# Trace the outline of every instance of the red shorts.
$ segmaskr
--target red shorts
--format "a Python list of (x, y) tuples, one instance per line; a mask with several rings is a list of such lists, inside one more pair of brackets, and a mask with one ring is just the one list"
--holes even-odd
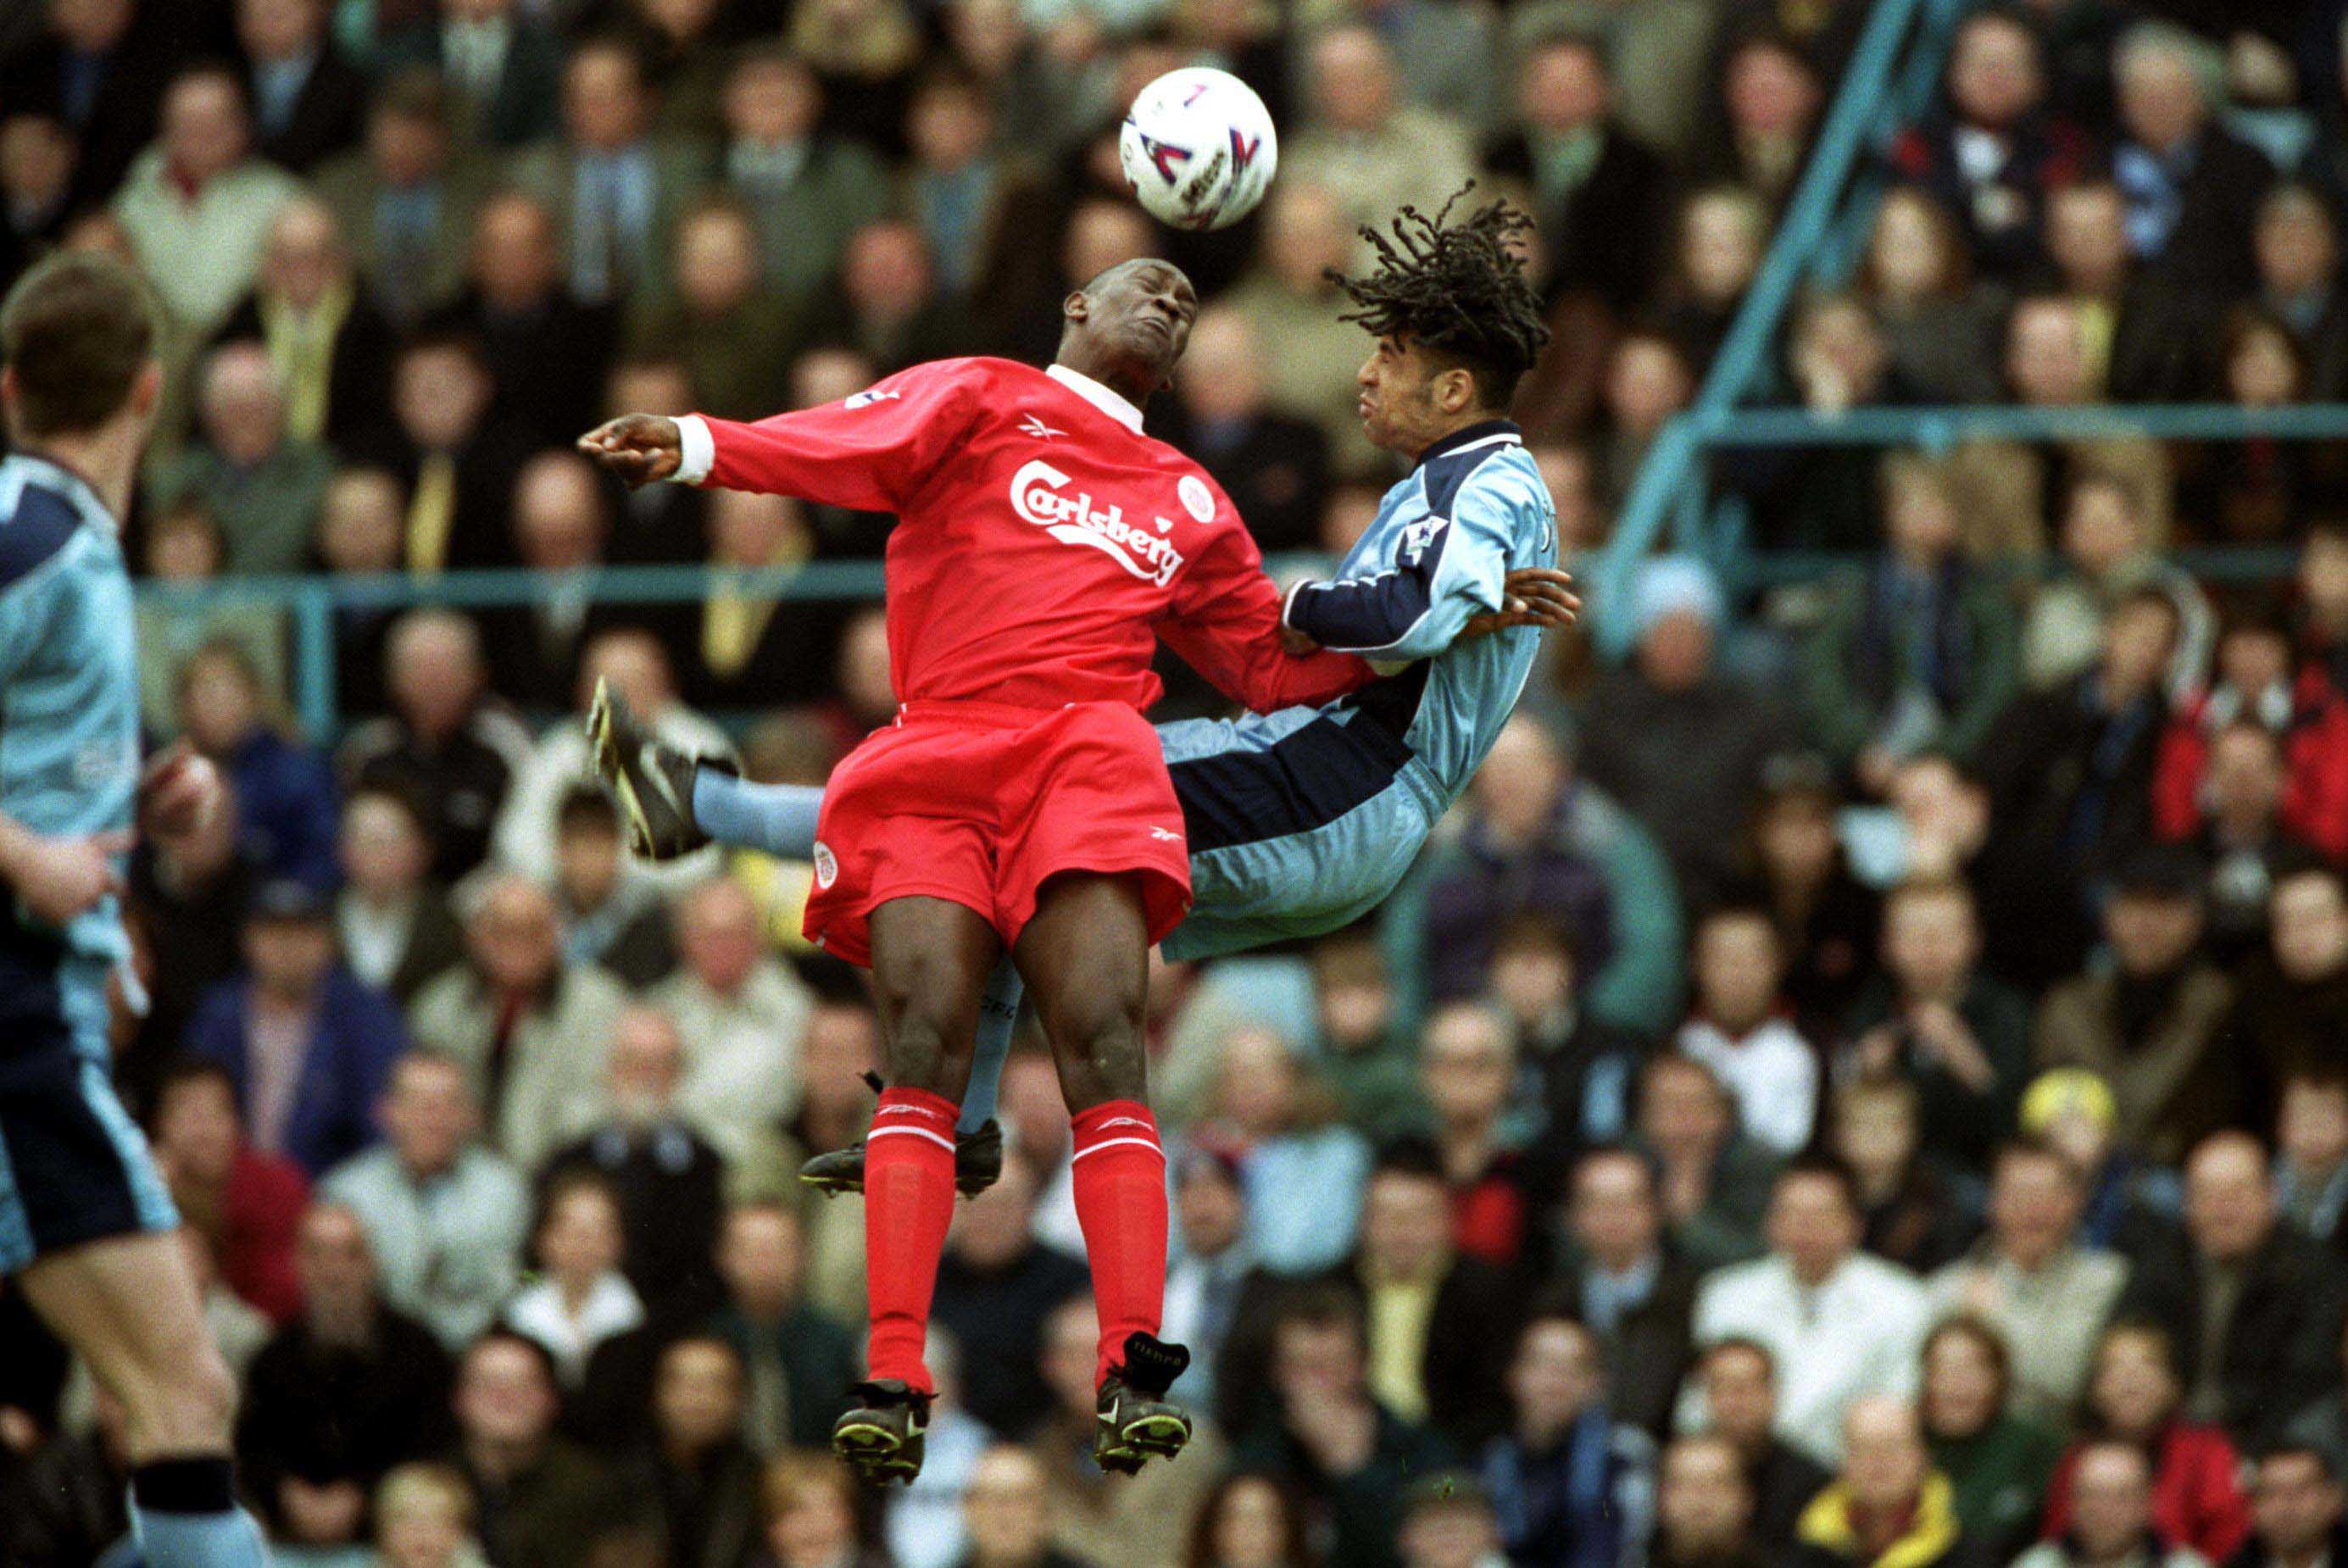
[(860, 965), (870, 965), (869, 917), (880, 904), (901, 897), (931, 896), (961, 903), (987, 919), (1009, 947), (1035, 913), (1039, 887), (1054, 874), (1078, 872), (1139, 876), (1152, 944), (1172, 931), (1188, 911), (1191, 890), (1182, 819), (1155, 730), (1130, 707), (1103, 701), (1042, 709), (976, 702), (910, 703), (893, 724), (866, 739), (830, 776), (820, 808), (815, 852), (816, 885), (806, 904), (804, 934), (829, 953)]

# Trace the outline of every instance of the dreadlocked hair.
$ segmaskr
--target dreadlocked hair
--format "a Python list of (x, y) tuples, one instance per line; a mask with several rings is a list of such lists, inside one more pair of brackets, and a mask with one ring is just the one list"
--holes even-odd
[(1325, 275), (1350, 297), (1356, 308), (1341, 315), (1379, 337), (1406, 338), (1459, 361), (1471, 373), (1485, 407), (1503, 408), (1550, 336), (1537, 296), (1509, 241), (1534, 227), (1530, 216), (1504, 200), (1493, 200), (1454, 224), (1449, 215), (1476, 184), (1470, 180), (1430, 219), (1413, 205), (1405, 205), (1391, 223), (1392, 236), (1366, 224), (1357, 231), (1375, 251), (1377, 266), (1366, 276), (1354, 280), (1331, 268)]

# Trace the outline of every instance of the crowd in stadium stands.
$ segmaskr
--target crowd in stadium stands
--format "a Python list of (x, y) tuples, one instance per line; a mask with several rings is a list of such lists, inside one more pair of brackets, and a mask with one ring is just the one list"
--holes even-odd
[[(747, 854), (636, 865), (583, 766), (581, 693), (608, 676), (666, 739), (808, 783), (893, 708), (878, 607), (778, 603), (746, 578), (674, 609), (597, 602), (597, 564), (874, 558), (888, 521), (677, 486), (622, 494), (568, 445), (608, 411), (761, 413), (839, 397), (920, 358), (1052, 351), (1061, 294), (1109, 263), (1161, 250), (1191, 271), (1208, 304), (1156, 424), (1221, 480), (1270, 552), (1344, 547), (1392, 476), (1355, 428), (1352, 375), (1365, 348), (1323, 274), (1358, 257), (1353, 227), (1481, 178), (1528, 203), (1557, 340), (1520, 406), (1570, 552), (1601, 542), (1651, 437), (1691, 397), (1755, 275), (1866, 13), (1859, 0), (29, 0), (0, 7), (0, 281), (59, 245), (129, 257), (168, 309), (172, 388), (131, 537), (153, 581), (530, 567), (534, 598), (500, 611), (336, 611), (337, 735), (299, 734), (283, 601), (142, 605), (146, 716), (222, 766), (235, 806), (201, 841), (137, 859), (130, 901), (150, 1007), (120, 1018), (118, 1072), (171, 1180), (220, 1344), (242, 1375), (241, 1476), (286, 1563), (407, 1568), (2173, 1568), (2348, 1564), (2348, 459), (2341, 444), (2094, 439), (1742, 453), (1718, 465), (1759, 550), (1834, 551), (1843, 564), (1755, 602), (1692, 557), (1659, 556), (1632, 580), (1626, 660), (1562, 634), (1457, 816), (1378, 920), (1295, 951), (1157, 975), (1152, 1094), (1173, 1146), (1178, 1232), (1165, 1336), (1192, 1346), (1193, 1449), (1128, 1480), (1090, 1466), (1092, 1326), (1050, 1058), (1027, 1040), (1007, 1067), (1004, 1179), (959, 1212), (936, 1295), (941, 1399), (916, 1486), (865, 1495), (822, 1449), (863, 1325), (860, 1202), (802, 1199), (795, 1167), (862, 1134), (878, 1028), (860, 983), (798, 939), (808, 868)], [(1798, 406), (2348, 399), (2348, 119), (2340, 0), (2018, 0), (1962, 22), (1933, 107), (1881, 153), (1886, 188), (1852, 284), (1799, 304), (1764, 371), (1771, 398)], [(6, 1301), (0, 1319), (0, 1561), (88, 1565), (125, 1532), (120, 1412)], [(1280, 117), (1282, 171), (1262, 212), (1214, 237), (1156, 232), (1120, 191), (1118, 106), (1157, 72), (1199, 59), (1240, 72)], [(2168, 552), (2179, 545), (2269, 545), (2271, 583), (2198, 583)]]

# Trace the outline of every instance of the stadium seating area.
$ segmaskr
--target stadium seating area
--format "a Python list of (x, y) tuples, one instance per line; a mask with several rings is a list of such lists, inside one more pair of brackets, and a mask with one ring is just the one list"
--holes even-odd
[[(1754, 279), (1868, 11), (1853, 0), (26, 0), (0, 6), (0, 285), (55, 247), (115, 251), (149, 277), (169, 315), (170, 392), (130, 535), (153, 584), (529, 569), (526, 603), (334, 610), (333, 735), (290, 722), (304, 657), (289, 599), (146, 595), (139, 610), (148, 722), (220, 763), (235, 807), (201, 843), (136, 860), (130, 907), (151, 1007), (119, 1020), (118, 1077), (163, 1161), (242, 1394), (241, 1475), (285, 1563), (420, 1568), (1673, 1568), (2348, 1563), (2348, 459), (2337, 444), (2095, 437), (1924, 449), (1737, 449), (1712, 460), (1763, 555), (1831, 552), (1836, 567), (1756, 596), (1730, 561), (1660, 553), (1625, 576), (1626, 658), (1560, 634), (1468, 798), (1379, 917), (1307, 948), (1157, 972), (1152, 1094), (1177, 1159), (1168, 1336), (1193, 1346), (1194, 1449), (1129, 1480), (1090, 1465), (1092, 1318), (1050, 1057), (1024, 1039), (1005, 1076), (1005, 1179), (958, 1212), (936, 1298), (942, 1399), (917, 1486), (864, 1494), (824, 1450), (863, 1326), (860, 1203), (802, 1197), (797, 1164), (862, 1135), (879, 1031), (860, 979), (799, 938), (808, 868), (747, 854), (638, 866), (585, 769), (581, 694), (608, 676), (671, 742), (809, 783), (893, 709), (878, 604), (775, 597), (771, 567), (877, 561), (888, 520), (675, 486), (623, 494), (570, 446), (609, 412), (757, 414), (839, 397), (910, 362), (967, 352), (1047, 359), (1070, 284), (1144, 253), (1179, 261), (1207, 304), (1153, 429), (1200, 456), (1273, 555), (1342, 551), (1395, 471), (1359, 435), (1352, 376), (1367, 346), (1323, 275), (1359, 257), (1354, 228), (1480, 181), (1525, 202), (1556, 339), (1519, 404), (1570, 554), (1600, 550), (1656, 431), (1688, 402)], [(1849, 285), (1799, 301), (1764, 377), (1784, 407), (2348, 402), (2343, 0), (2019, 0), (1958, 12), (1934, 107), (1879, 152), (1886, 190)], [(0, 1563), (100, 1563), (126, 1531), (119, 1409), (0, 1298)], [(1281, 176), (1259, 215), (1211, 237), (1159, 231), (1123, 195), (1114, 149), (1121, 104), (1159, 71), (1202, 60), (1249, 79), (1282, 125)], [(594, 567), (713, 567), (689, 602), (599, 599)], [(2175, 552), (2250, 545), (2289, 564), (2273, 581), (2196, 581)], [(1212, 701), (1174, 671), (1172, 709)]]

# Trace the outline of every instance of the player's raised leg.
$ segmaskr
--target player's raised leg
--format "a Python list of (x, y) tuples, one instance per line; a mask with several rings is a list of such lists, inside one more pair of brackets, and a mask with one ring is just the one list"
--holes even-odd
[(1068, 873), (1047, 880), (1013, 952), (1053, 1048), (1074, 1134), (1071, 1176), (1093, 1280), (1101, 1337), (1097, 1376), (1100, 1413), (1094, 1457), (1106, 1469), (1132, 1471), (1148, 1456), (1172, 1457), (1189, 1440), (1190, 1418), (1164, 1397), (1189, 1363), (1188, 1351), (1159, 1341), (1166, 1275), (1169, 1222), (1165, 1158), (1147, 1098), (1144, 1016), (1149, 928), (1138, 877)]
[(869, 917), (873, 982), (883, 1030), (885, 1088), (867, 1140), (865, 1202), (869, 1312), (868, 1379), (852, 1392), (853, 1406), (834, 1425), (834, 1449), (870, 1480), (910, 1480), (921, 1467), (928, 1405), (934, 1389), (922, 1356), (935, 1278), (955, 1196), (954, 1123), (970, 1065), (982, 992), (1002, 948), (993, 925), (963, 904), (936, 897), (903, 897), (882, 903)]

